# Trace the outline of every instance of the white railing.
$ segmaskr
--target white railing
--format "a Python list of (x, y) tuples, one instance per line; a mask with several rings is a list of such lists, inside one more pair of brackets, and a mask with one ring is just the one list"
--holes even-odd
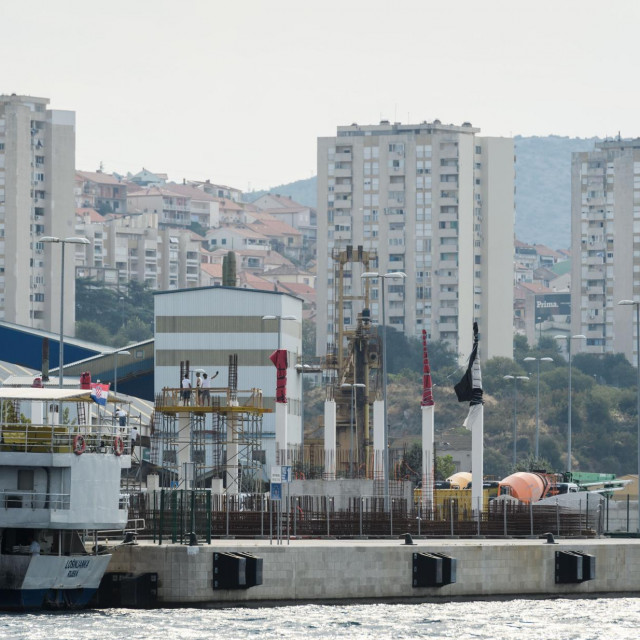
[(0, 507), (4, 509), (48, 509), (53, 510), (55, 509), (66, 510), (70, 509), (70, 494), (50, 493), (39, 493), (31, 491), (9, 490), (0, 490)]

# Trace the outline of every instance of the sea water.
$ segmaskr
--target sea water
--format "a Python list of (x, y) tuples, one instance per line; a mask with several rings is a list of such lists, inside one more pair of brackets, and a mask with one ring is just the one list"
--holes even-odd
[(305, 605), (261, 608), (131, 610), (127, 609), (92, 610), (73, 613), (46, 613), (0, 614), (0, 639), (5, 640), (197, 640), (204, 639), (241, 640), (277, 638), (307, 640), (337, 638), (362, 639), (390, 639), (439, 638), (503, 640), (637, 640), (640, 636), (640, 598), (598, 598), (590, 599), (565, 598), (561, 599), (524, 599), (402, 604)]

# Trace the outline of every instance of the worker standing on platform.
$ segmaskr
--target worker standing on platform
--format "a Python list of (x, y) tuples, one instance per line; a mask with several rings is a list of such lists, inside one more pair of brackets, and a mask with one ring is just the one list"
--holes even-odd
[(133, 454), (135, 446), (136, 446), (139, 435), (139, 433), (136, 425), (133, 425), (130, 431), (131, 451), (132, 455)]
[(203, 406), (210, 406), (210, 394), (211, 382), (206, 372), (204, 372), (202, 377), (201, 394), (201, 400), (200, 404)]
[(185, 372), (184, 378), (182, 380), (182, 395), (183, 405), (186, 406), (190, 403), (191, 391), (192, 386), (188, 376)]
[(196, 389), (196, 405), (199, 406), (202, 404), (202, 390), (203, 382), (199, 370), (196, 373), (196, 379), (195, 383)]

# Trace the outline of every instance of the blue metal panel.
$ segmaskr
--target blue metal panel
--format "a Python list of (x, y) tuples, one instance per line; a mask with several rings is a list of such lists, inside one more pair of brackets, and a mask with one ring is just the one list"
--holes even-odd
[[(20, 330), (5, 326), (0, 326), (0, 360), (10, 362), (38, 370), (42, 369), (42, 346), (44, 338), (40, 335), (32, 334), (25, 330)], [(66, 364), (97, 355), (100, 351), (75, 344), (71, 341), (65, 341), (64, 354)], [(58, 367), (59, 359), (59, 339), (49, 338), (49, 368), (54, 369)]]

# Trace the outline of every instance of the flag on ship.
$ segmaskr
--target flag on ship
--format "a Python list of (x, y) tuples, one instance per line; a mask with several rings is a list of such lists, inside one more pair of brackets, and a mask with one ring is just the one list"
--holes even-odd
[(109, 384), (97, 383), (91, 383), (91, 396), (92, 400), (102, 406), (106, 406), (109, 390)]

